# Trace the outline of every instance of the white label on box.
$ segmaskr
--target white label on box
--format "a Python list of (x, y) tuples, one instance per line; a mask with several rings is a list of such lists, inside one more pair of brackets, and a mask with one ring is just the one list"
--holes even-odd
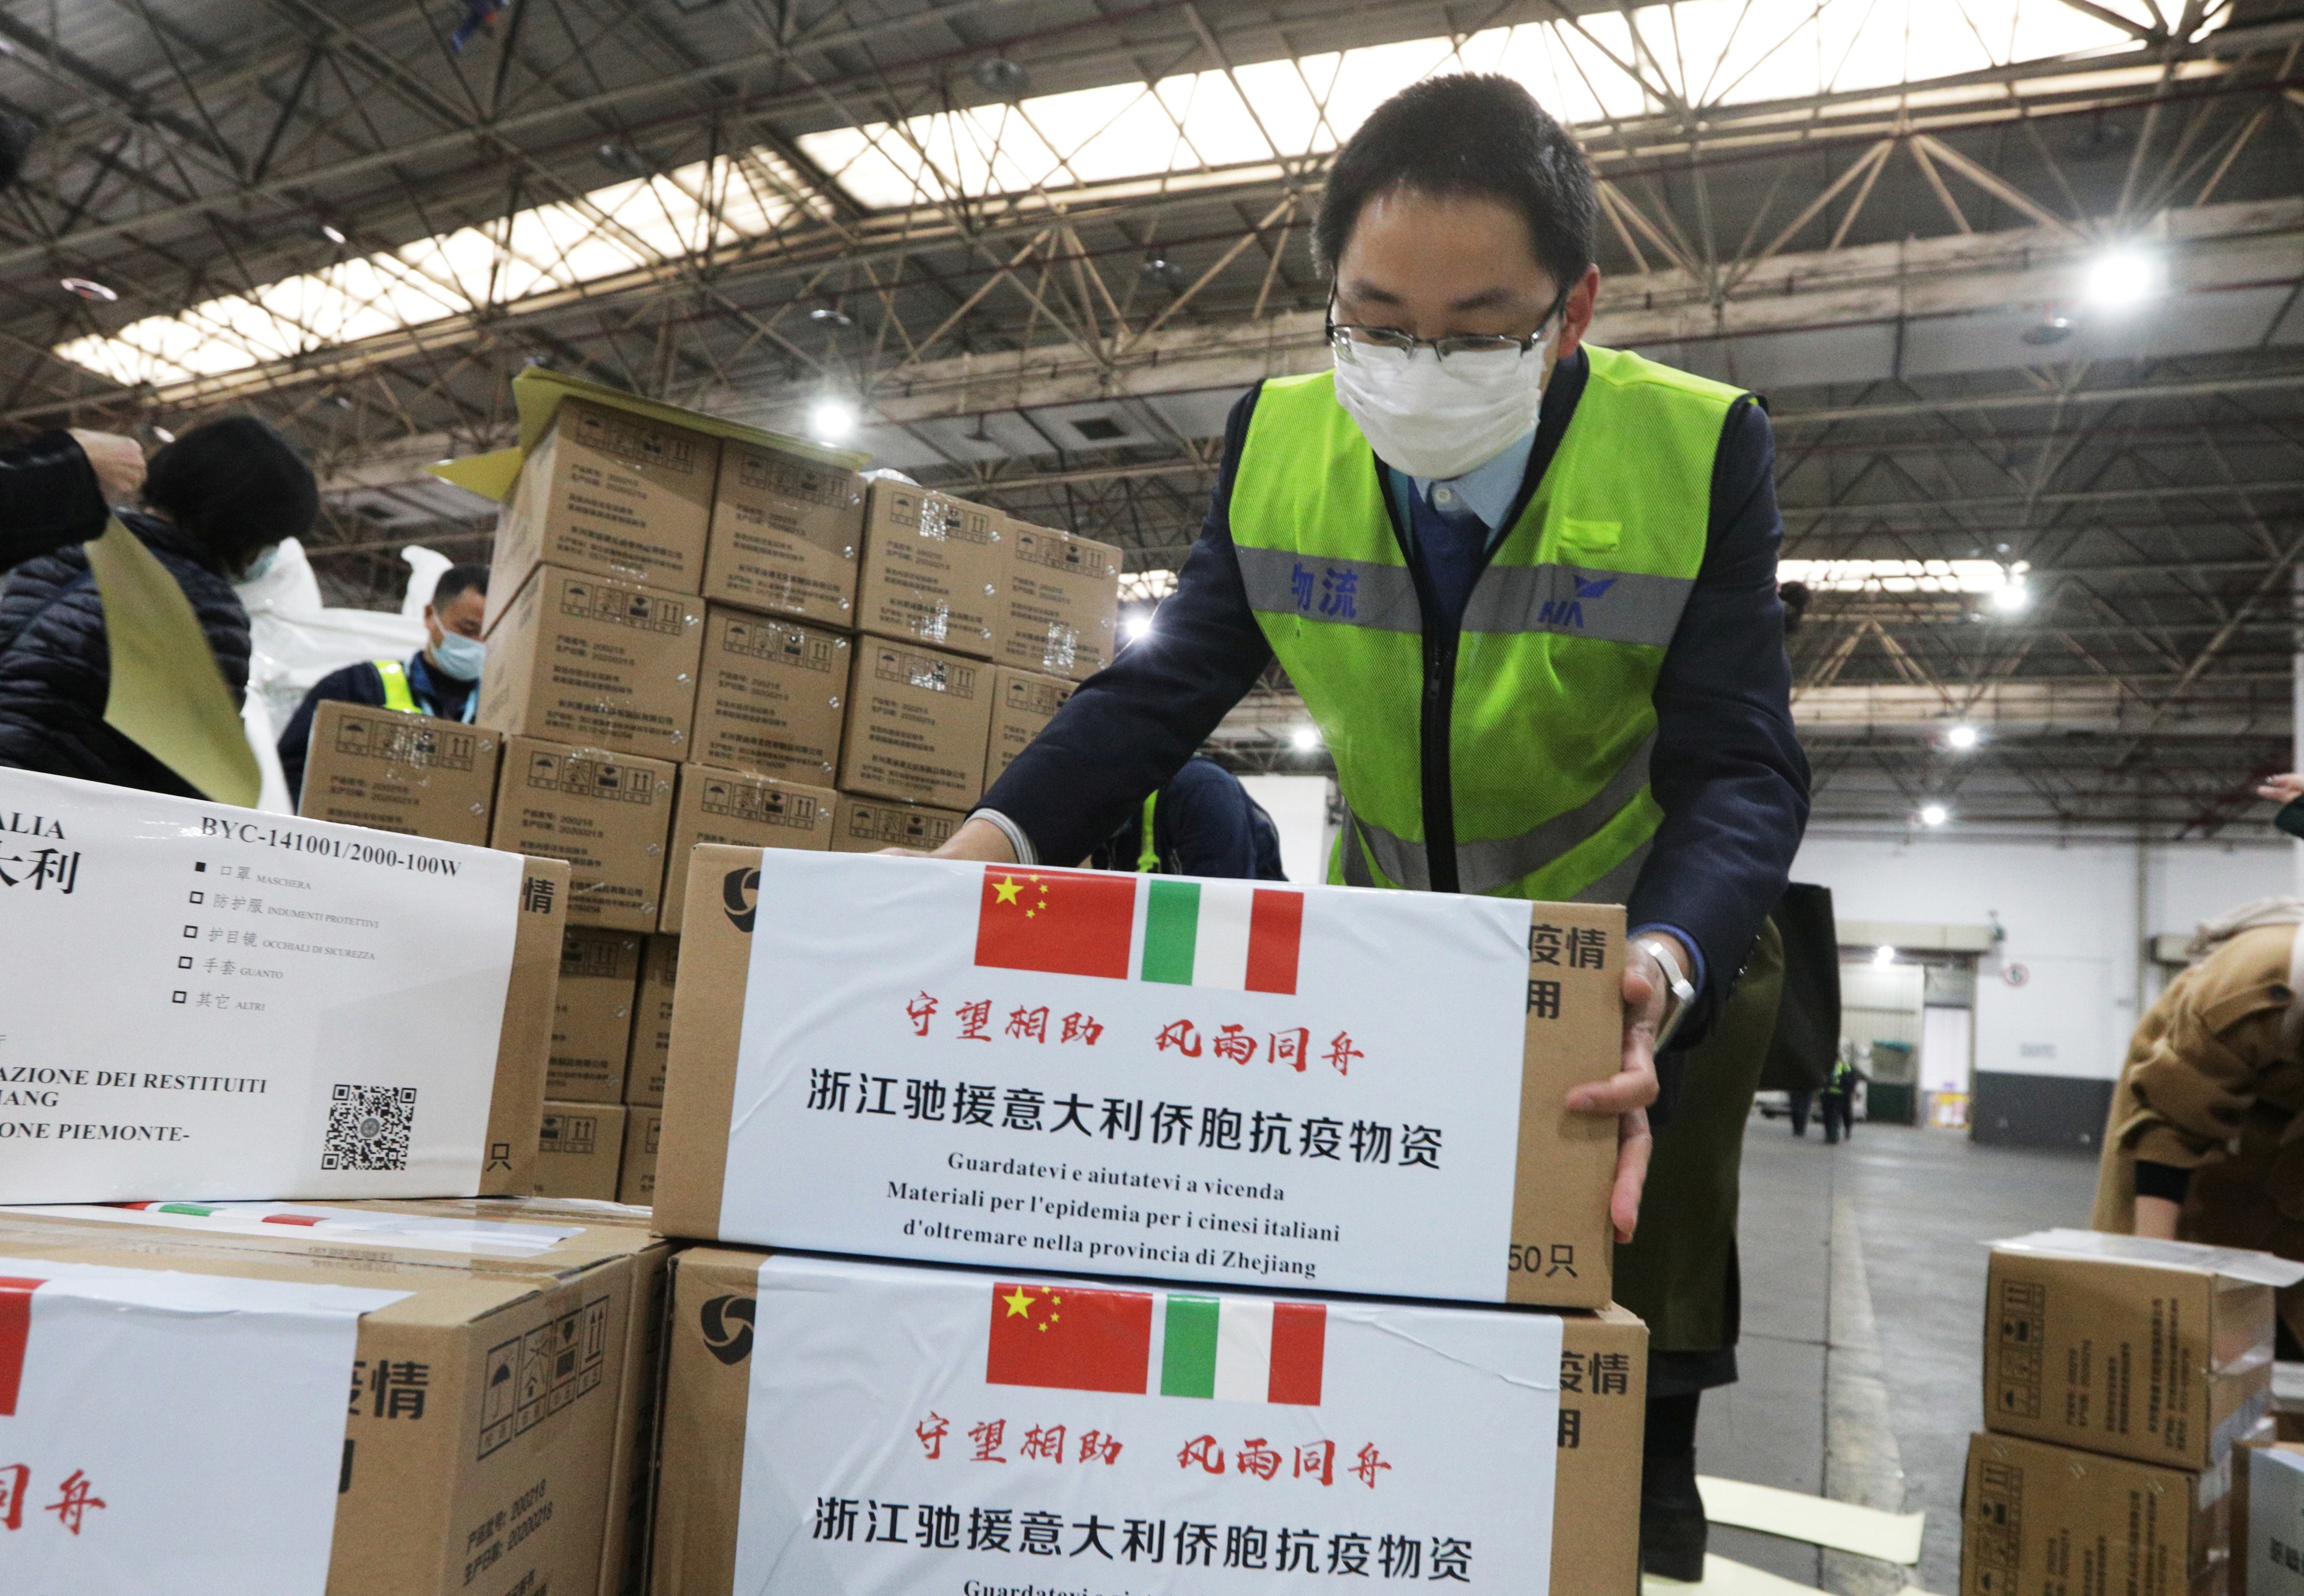
[(162, 1198), (445, 1197), (478, 1192), (524, 869), (517, 855), (13, 770), (0, 770), (0, 966), (14, 973), (0, 1038), (0, 1202), (64, 1202)]
[(1052, 1279), (775, 1257), (762, 1264), (752, 1328), (741, 1329), (743, 1303), (705, 1304), (752, 1346), (734, 1589), (770, 1596), (1026, 1590), (1108, 1595), (1333, 1588), (1331, 1578), (1405, 1579), (1538, 1596), (1548, 1589), (1563, 1329), (1556, 1315), (1382, 1303), (1132, 1290)]
[(2304, 1454), (2281, 1447), (2252, 1448), (2248, 1460), (2249, 1491), (2248, 1510), (2249, 1543), (2240, 1553), (2246, 1560), (2246, 1582), (2250, 1596), (2304, 1596)]
[(306, 1238), (482, 1257), (524, 1259), (540, 1255), (565, 1239), (580, 1234), (580, 1228), (520, 1222), (469, 1220), (366, 1210), (261, 1202), (208, 1203), (149, 1201), (115, 1205), (53, 1205), (0, 1208), (0, 1219), (19, 1213), (75, 1220), (284, 1239)]
[(1476, 1300), (1500, 1300), (1505, 1288), (1523, 1062), (1529, 904), (1494, 899), (773, 851), (762, 856), (720, 1223), (721, 1238), (854, 1253)]
[(326, 1585), (360, 1315), (402, 1299), (407, 1292), (203, 1276), (0, 1257), (0, 1590), (48, 1596), (114, 1596), (141, 1590), (177, 1596), (319, 1596)]

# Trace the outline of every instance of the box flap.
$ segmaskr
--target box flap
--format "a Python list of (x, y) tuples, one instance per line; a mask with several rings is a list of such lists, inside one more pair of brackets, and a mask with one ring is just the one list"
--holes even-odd
[(728, 420), (532, 366), (514, 378), (512, 386), (521, 424), (518, 446), (429, 464), (426, 471), (499, 503), (509, 497), (528, 452), (544, 437), (563, 399), (574, 396), (610, 408), (704, 434), (779, 450), (841, 469), (860, 471), (872, 458), (868, 452), (835, 448)]
[(2304, 1281), (2304, 1265), (2264, 1252), (2061, 1227), (1988, 1243), (1992, 1248), (2046, 1256), (2095, 1259), (2108, 1261), (2189, 1269), (2280, 1289)]

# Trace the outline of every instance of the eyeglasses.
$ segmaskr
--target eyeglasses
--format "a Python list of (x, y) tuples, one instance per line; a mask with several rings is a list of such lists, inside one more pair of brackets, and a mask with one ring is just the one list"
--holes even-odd
[(1354, 346), (1383, 348), (1410, 356), (1419, 346), (1433, 349), (1436, 360), (1444, 365), (1451, 356), (1492, 354), (1508, 351), (1525, 355), (1543, 342), (1546, 328), (1563, 306), (1569, 291), (1564, 288), (1541, 319), (1535, 333), (1522, 337), (1511, 335), (1452, 335), (1434, 339), (1421, 338), (1399, 328), (1339, 323), (1334, 319), (1336, 296), (1333, 292), (1328, 303), (1326, 329), (1331, 347), (1343, 358), (1352, 359)]

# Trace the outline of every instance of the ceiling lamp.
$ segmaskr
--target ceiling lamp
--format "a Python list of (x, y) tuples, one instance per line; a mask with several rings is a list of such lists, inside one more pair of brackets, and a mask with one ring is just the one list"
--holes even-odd
[(119, 299), (118, 293), (107, 285), (91, 279), (68, 276), (60, 280), (60, 285), (67, 292), (87, 301), (99, 303), (114, 303)]

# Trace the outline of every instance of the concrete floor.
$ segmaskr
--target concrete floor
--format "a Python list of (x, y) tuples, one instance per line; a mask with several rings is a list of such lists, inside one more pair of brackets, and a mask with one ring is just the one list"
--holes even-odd
[(2095, 1184), (2094, 1157), (1976, 1146), (1961, 1133), (1865, 1125), (1850, 1142), (1827, 1149), (1816, 1125), (1796, 1141), (1785, 1121), (1753, 1118), (1746, 1138), (1739, 1233), (1743, 1307), (1740, 1385), (1706, 1394), (1698, 1432), (1699, 1472), (1928, 1515), (1920, 1567), (1909, 1571), (1749, 1532), (1715, 1527), (1710, 1550), (1800, 1583), (1855, 1596), (1887, 1596), (1909, 1583), (1942, 1596), (1958, 1592), (1960, 1498), (1968, 1439), (1980, 1424), (1981, 1337), (1986, 1261), (1981, 1242), (2054, 1226), (2085, 1226)]

